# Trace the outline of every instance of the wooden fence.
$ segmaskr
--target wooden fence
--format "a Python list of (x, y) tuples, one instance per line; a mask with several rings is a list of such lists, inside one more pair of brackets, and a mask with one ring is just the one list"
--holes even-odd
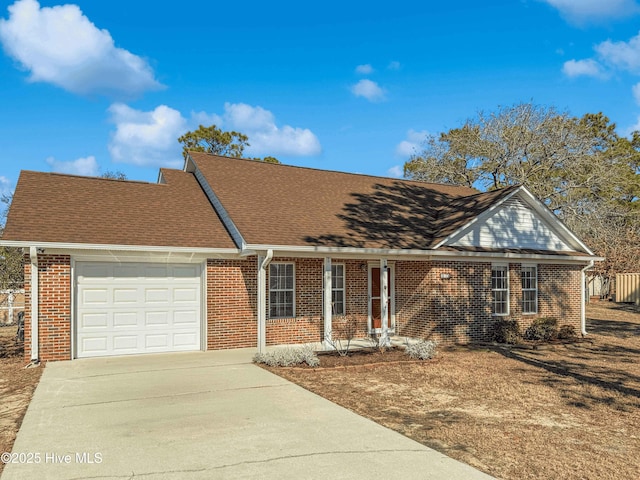
[(616, 286), (615, 303), (635, 303), (640, 304), (640, 273), (625, 273), (621, 274), (616, 274)]

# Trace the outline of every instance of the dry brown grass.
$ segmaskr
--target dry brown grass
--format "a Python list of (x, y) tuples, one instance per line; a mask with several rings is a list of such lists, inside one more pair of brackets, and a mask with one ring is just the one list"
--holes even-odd
[[(25, 369), (22, 345), (15, 343), (16, 326), (7, 327), (3, 326), (0, 330), (0, 453), (11, 451), (17, 433), (34, 391), (42, 372), (42, 368), (33, 368)], [(0, 475), (5, 465), (0, 461)]]
[(490, 348), (454, 348), (441, 350), (435, 359), (422, 363), (380, 364), (369, 368), (303, 369), (277, 369), (273, 371), (324, 397), (435, 449), (495, 476), (506, 479), (623, 479), (640, 478), (640, 313), (629, 307), (616, 308), (609, 304), (588, 307), (589, 341), (567, 345), (557, 345), (541, 350)]

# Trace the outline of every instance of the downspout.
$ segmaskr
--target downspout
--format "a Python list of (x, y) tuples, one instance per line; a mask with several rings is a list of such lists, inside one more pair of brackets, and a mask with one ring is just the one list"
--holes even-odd
[(31, 290), (31, 364), (37, 364), (39, 361), (39, 282), (38, 259), (38, 255), (37, 248), (33, 246), (30, 249)]
[(581, 270), (581, 333), (583, 337), (587, 335), (586, 326), (586, 294), (585, 290), (586, 280), (586, 271), (594, 267), (594, 262), (592, 259), (587, 266)]
[(265, 257), (258, 257), (258, 309), (257, 315), (258, 317), (258, 334), (257, 345), (259, 353), (263, 353), (266, 349), (266, 269), (270, 263), (273, 257), (273, 249), (268, 249)]

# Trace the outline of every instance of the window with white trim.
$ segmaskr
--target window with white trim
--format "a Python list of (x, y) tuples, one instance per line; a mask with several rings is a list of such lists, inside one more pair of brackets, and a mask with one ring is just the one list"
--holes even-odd
[(521, 268), (522, 303), (522, 314), (534, 314), (538, 313), (538, 303), (537, 266), (523, 266)]
[(345, 306), (345, 268), (344, 264), (331, 264), (332, 288), (332, 315), (344, 315), (346, 311)]
[(509, 314), (509, 290), (508, 265), (492, 265), (491, 274), (492, 306), (492, 315), (505, 316)]
[(269, 314), (270, 318), (295, 317), (295, 267), (294, 263), (287, 263), (273, 262), (270, 264), (269, 277)]

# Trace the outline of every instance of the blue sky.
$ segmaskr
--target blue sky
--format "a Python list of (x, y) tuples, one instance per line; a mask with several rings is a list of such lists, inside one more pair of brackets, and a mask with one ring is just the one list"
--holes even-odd
[(399, 177), (403, 164), (427, 132), (436, 133), (456, 127), (476, 113), (527, 101), (568, 111), (577, 116), (601, 111), (617, 123), (621, 135), (640, 128), (640, 7), (636, 0), (541, 0), (397, 1), (384, 6), (370, 2), (326, 0), (322, 2), (219, 2), (186, 0), (176, 3), (137, 1), (79, 1), (67, 4), (51, 1), (19, 0), (0, 4), (0, 191), (12, 192), (21, 169), (93, 175), (120, 170), (133, 180), (156, 181), (159, 166), (181, 168), (182, 159), (177, 137), (201, 123), (244, 132), (250, 138), (249, 156), (274, 155), (286, 164)]

